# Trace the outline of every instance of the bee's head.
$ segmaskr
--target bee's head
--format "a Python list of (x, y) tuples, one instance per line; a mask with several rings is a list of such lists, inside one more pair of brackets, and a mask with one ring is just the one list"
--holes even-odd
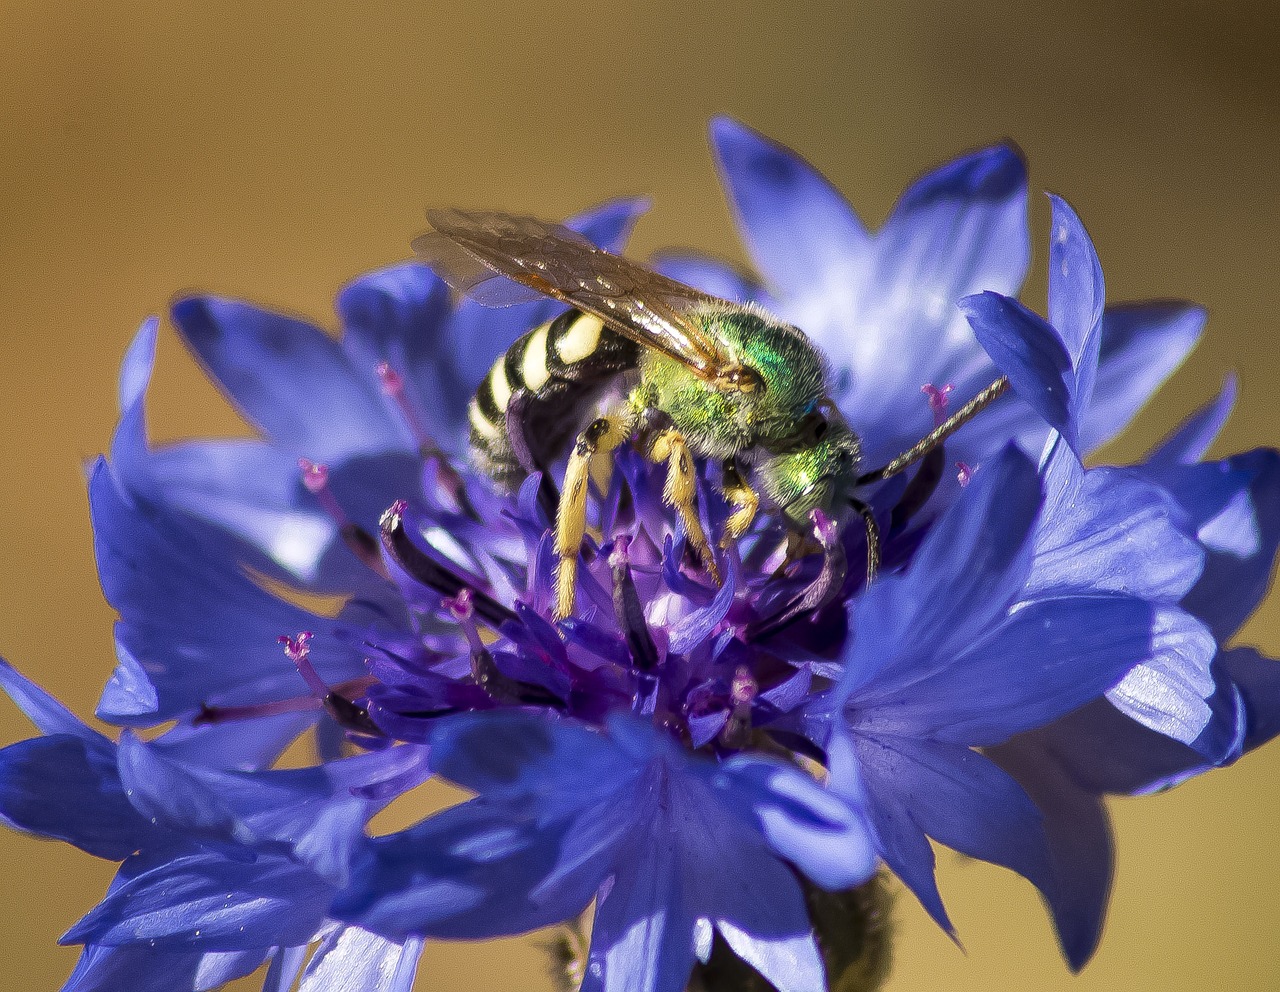
[(782, 450), (768, 454), (758, 463), (756, 476), (765, 495), (791, 522), (808, 529), (810, 510), (819, 509), (830, 515), (842, 508), (852, 494), (858, 475), (860, 444), (859, 439), (833, 404), (826, 400), (805, 416), (794, 442)]

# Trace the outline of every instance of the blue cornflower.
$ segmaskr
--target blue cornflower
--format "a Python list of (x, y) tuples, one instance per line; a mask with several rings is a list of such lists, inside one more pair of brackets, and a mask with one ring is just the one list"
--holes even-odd
[[(120, 429), (88, 480), (100, 577), (117, 612), (118, 665), (97, 712), (123, 727), (177, 726), (151, 743), (37, 722), (46, 735), (0, 752), (0, 809), (14, 824), (124, 860), (117, 883), (68, 936), (88, 945), (72, 987), (202, 988), (271, 959), (268, 988), (286, 988), (315, 941), (303, 988), (408, 987), (422, 938), (475, 938), (522, 932), (596, 909), (584, 988), (675, 990), (722, 945), (782, 990), (822, 990), (831, 933), (813, 932), (811, 895), (866, 882), (882, 858), (948, 930), (927, 836), (1024, 874), (1046, 895), (1073, 965), (1091, 951), (1104, 907), (1110, 844), (1096, 836), (1100, 793), (1143, 789), (1233, 758), (1272, 732), (1269, 662), (1217, 649), (1260, 596), (1276, 547), (1271, 452), (1246, 457), (1221, 473), (1196, 465), (1214, 417), (1195, 420), (1145, 467), (1086, 470), (1080, 458), (1117, 432), (1195, 343), (1204, 314), (1178, 303), (1104, 309), (1100, 265), (1076, 216), (1056, 200), (1048, 322), (1012, 302), (1028, 263), (1025, 170), (1006, 146), (969, 155), (915, 183), (875, 235), (809, 165), (738, 124), (717, 121), (712, 141), (763, 287), (708, 261), (672, 256), (663, 269), (718, 295), (762, 303), (807, 330), (832, 361), (832, 396), (861, 435), (867, 466), (886, 462), (1002, 371), (1016, 389), (947, 443), (954, 474), (936, 457), (869, 496), (885, 537), (882, 579), (864, 586), (862, 530), (816, 516), (813, 538), (823, 553), (788, 563), (780, 525), (768, 516), (723, 556), (719, 587), (689, 563), (682, 527), (662, 501), (662, 475), (629, 449), (593, 509), (573, 619), (551, 621), (553, 543), (538, 477), (507, 497), (465, 465), (466, 401), (501, 349), (557, 311), (549, 301), (493, 311), (459, 300), (423, 265), (398, 265), (359, 279), (339, 294), (340, 342), (305, 322), (214, 297), (180, 300), (172, 314), (179, 333), (263, 438), (149, 448), (143, 411), (157, 324), (145, 324), (123, 363)], [(1044, 741), (1097, 713), (1149, 743), (1121, 781), (1065, 761)], [(387, 838), (366, 837), (369, 816), (423, 779), (427, 767), (477, 796)], [(618, 250), (644, 204), (621, 200), (570, 223), (600, 245)], [(325, 763), (295, 772), (269, 769), (275, 756), (311, 727)], [(699, 465), (700, 506), (713, 533), (729, 511)], [(98, 818), (71, 810), (85, 794), (108, 811)], [(30, 684), (9, 678), (12, 693), (44, 700)], [(1226, 591), (1240, 581), (1254, 598), (1245, 604)]]

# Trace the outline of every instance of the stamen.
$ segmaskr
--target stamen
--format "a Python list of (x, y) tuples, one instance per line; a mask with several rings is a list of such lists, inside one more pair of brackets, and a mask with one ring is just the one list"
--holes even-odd
[(378, 552), (378, 545), (373, 536), (349, 518), (338, 502), (329, 485), (329, 471), (326, 465), (300, 457), (298, 463), (304, 487), (316, 497), (322, 508), (338, 527), (339, 533), (347, 547), (368, 567), (384, 578), (389, 576)]
[(425, 460), (436, 459), (438, 466), (438, 479), (462, 512), (475, 515), (466, 499), (463, 481), (425, 427), (407, 396), (402, 376), (385, 361), (375, 367), (383, 392), (392, 399), (417, 443), (420, 457)]
[(458, 622), (469, 645), (472, 682), (496, 702), (519, 705), (539, 705), (558, 708), (562, 705), (561, 701), (541, 686), (513, 679), (503, 674), (498, 668), (492, 654), (484, 644), (474, 621), (475, 611), (473, 591), (464, 587), (456, 596), (444, 600), (443, 605)]
[(638, 672), (651, 674), (658, 666), (658, 656), (630, 570), (629, 546), (631, 539), (629, 535), (618, 535), (615, 539), (609, 558), (613, 582), (613, 601), (616, 619), (624, 634), (633, 665)]
[[(304, 631), (293, 637), (283, 635), (278, 638), (278, 642), (283, 645), (286, 657), (293, 663), (310, 690), (314, 698), (342, 728), (377, 737), (383, 736), (380, 728), (372, 721), (366, 708), (329, 687), (323, 680), (312, 664), (309, 657), (312, 632)], [(356, 680), (351, 683), (343, 684), (361, 691), (366, 684), (365, 680)]]
[(957, 479), (961, 487), (967, 487), (970, 483), (977, 469), (977, 465), (972, 467), (962, 461), (955, 464), (958, 470)]
[(727, 747), (735, 749), (745, 749), (750, 743), (752, 724), (751, 714), (752, 704), (759, 692), (759, 684), (748, 667), (740, 664), (736, 669), (731, 683), (730, 696), (732, 712), (720, 735), (722, 743)]
[(935, 428), (946, 422), (949, 396), (955, 387), (951, 384), (946, 384), (939, 388), (930, 383), (921, 386), (921, 392), (925, 394), (934, 416)]
[(404, 517), (408, 508), (405, 500), (397, 500), (383, 515), (380, 522), (382, 546), (397, 564), (412, 578), (446, 598), (456, 598), (465, 590), (469, 592), (472, 607), (481, 620), (495, 630), (504, 623), (517, 620), (515, 613), (486, 594), (475, 589), (447, 566), (433, 558), (413, 542), (404, 525)]
[(309, 631), (302, 631), (295, 637), (283, 635), (278, 638), (278, 642), (283, 646), (285, 655), (294, 665), (314, 695), (322, 699), (329, 694), (329, 687), (320, 677), (309, 660), (309, 645), (314, 635)]

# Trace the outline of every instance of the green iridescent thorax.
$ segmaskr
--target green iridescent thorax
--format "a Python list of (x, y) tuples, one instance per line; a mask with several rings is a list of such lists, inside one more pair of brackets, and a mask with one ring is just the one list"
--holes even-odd
[(789, 450), (764, 456), (757, 464), (755, 478), (763, 494), (792, 522), (803, 527), (808, 527), (808, 515), (814, 508), (830, 515), (839, 515), (856, 487), (860, 455), (860, 440), (834, 409), (828, 416), (827, 426), (823, 435), (797, 444)]
[(724, 307), (693, 313), (693, 317), (718, 339), (733, 359), (757, 372), (761, 386), (749, 392), (725, 391), (698, 377), (684, 365), (649, 348), (643, 352), (640, 365), (641, 383), (633, 395), (634, 405), (664, 411), (698, 454), (721, 459), (757, 446), (772, 450), (793, 442), (801, 420), (826, 394), (824, 362), (818, 352), (800, 330), (777, 321), (758, 308)]

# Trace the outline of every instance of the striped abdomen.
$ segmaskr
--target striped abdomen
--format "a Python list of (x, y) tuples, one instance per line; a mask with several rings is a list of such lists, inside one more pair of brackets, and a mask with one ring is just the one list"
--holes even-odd
[(514, 487), (530, 472), (544, 469), (553, 459), (564, 452), (601, 395), (619, 375), (637, 368), (640, 346), (603, 326), (601, 319), (571, 309), (550, 322), (523, 335), (496, 361), (472, 398), (469, 409), (471, 447), (478, 467), (504, 486)]

